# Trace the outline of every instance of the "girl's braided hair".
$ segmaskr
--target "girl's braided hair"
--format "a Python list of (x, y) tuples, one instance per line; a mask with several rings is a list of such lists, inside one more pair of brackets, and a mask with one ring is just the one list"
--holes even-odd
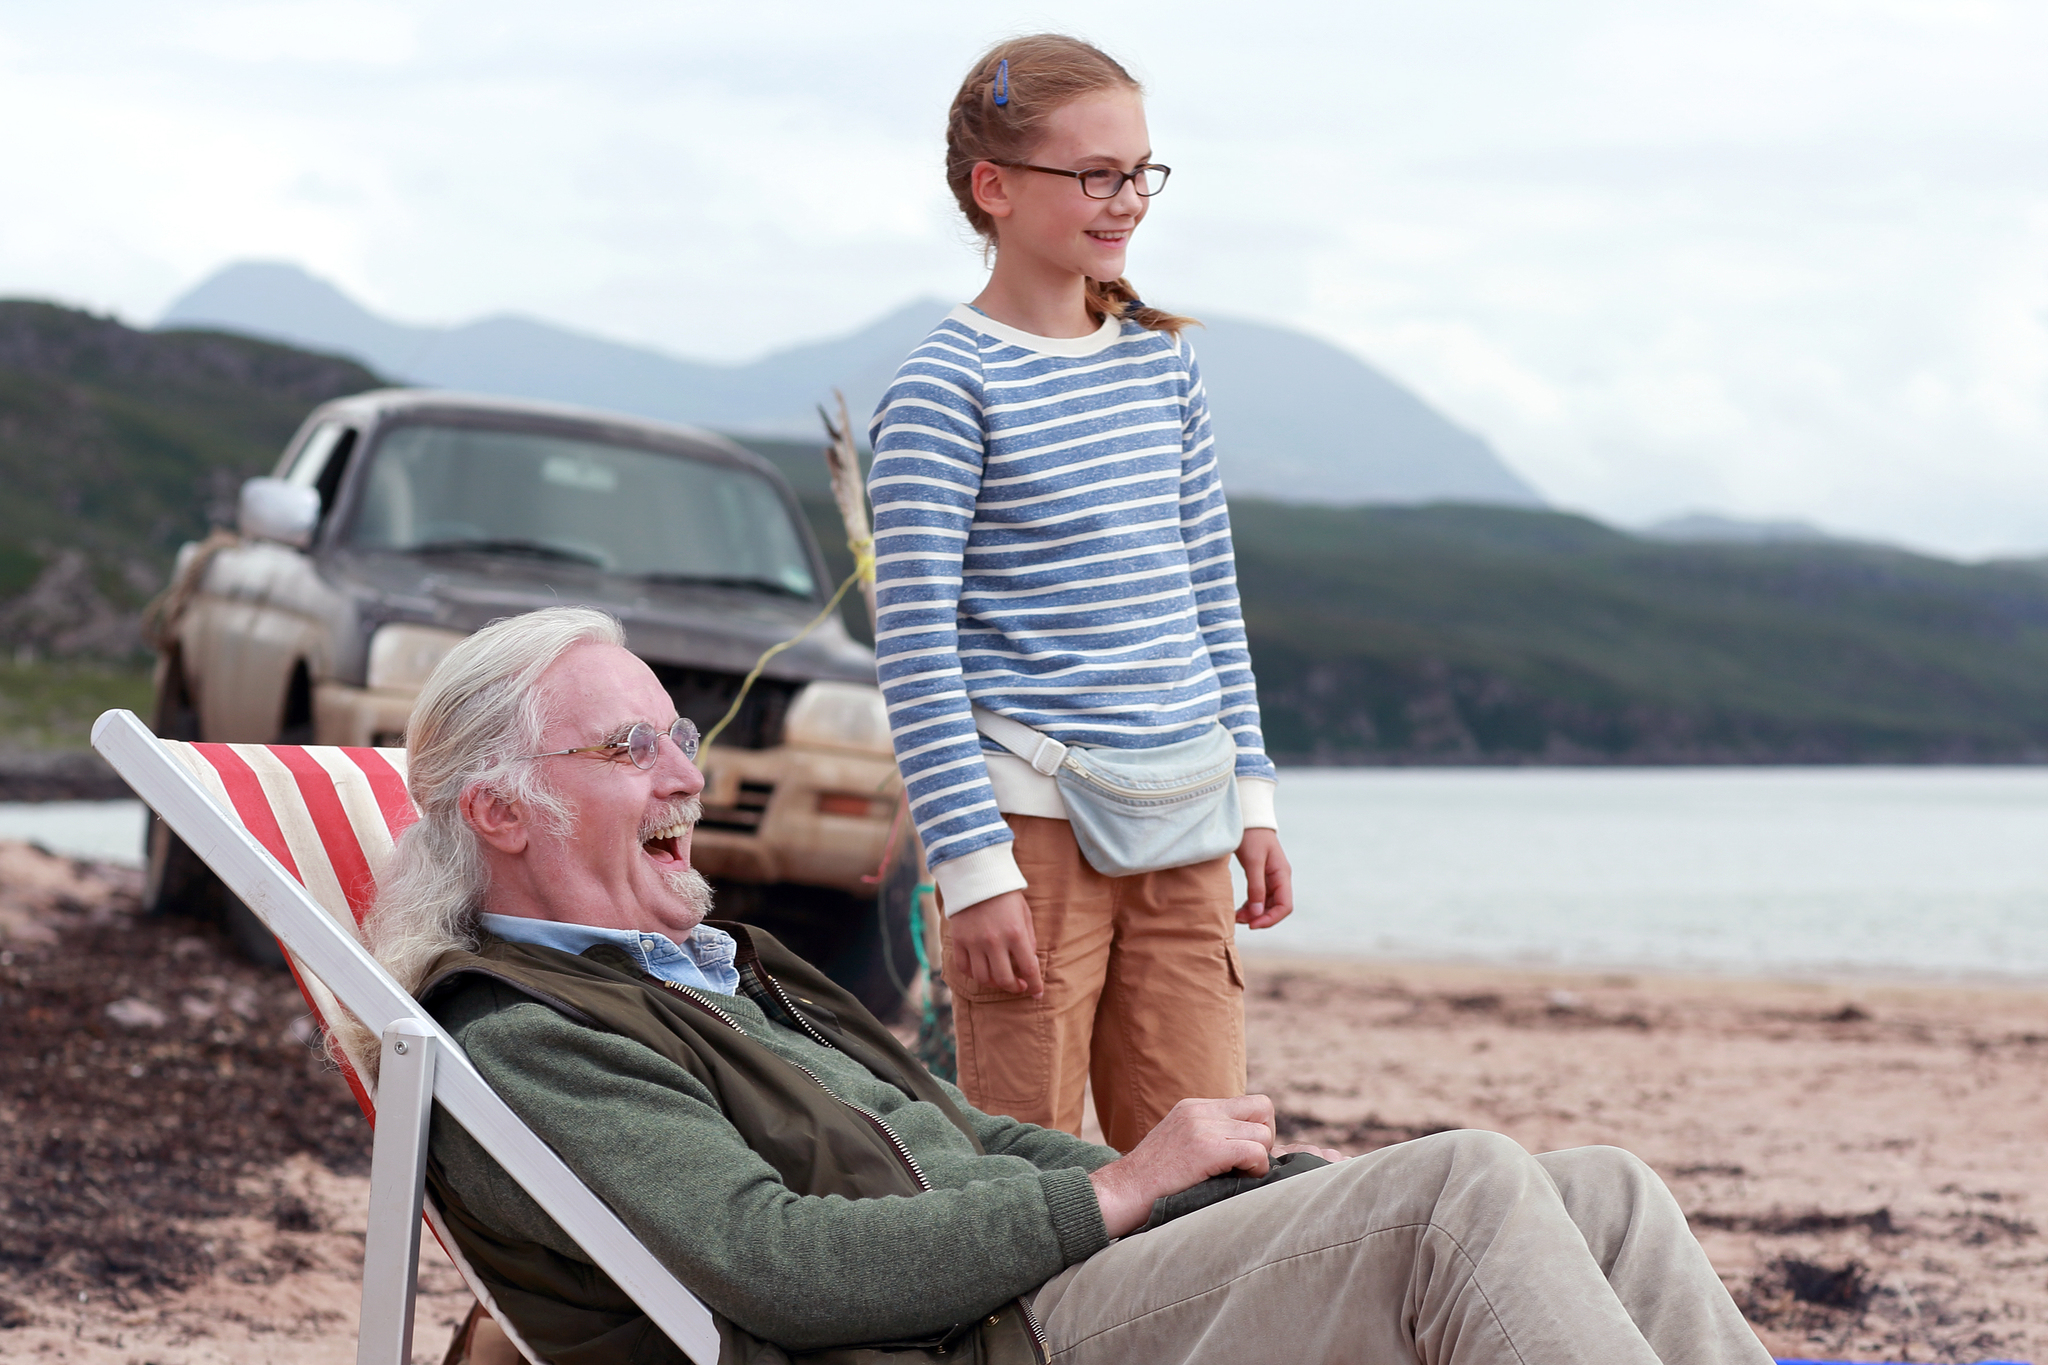
[[(947, 124), (947, 181), (962, 212), (984, 243), (995, 244), (995, 221), (974, 202), (970, 178), (977, 162), (1023, 162), (1042, 138), (1045, 122), (1054, 111), (1078, 97), (1116, 88), (1142, 94), (1142, 86), (1122, 65), (1093, 45), (1063, 34), (1038, 34), (1005, 40), (988, 50), (971, 69), (952, 103)], [(1125, 317), (1148, 329), (1176, 334), (1196, 320), (1144, 305), (1128, 279), (1101, 281), (1086, 280), (1086, 303), (1092, 315)], [(1002, 103), (997, 102), (998, 65), (1008, 62)]]

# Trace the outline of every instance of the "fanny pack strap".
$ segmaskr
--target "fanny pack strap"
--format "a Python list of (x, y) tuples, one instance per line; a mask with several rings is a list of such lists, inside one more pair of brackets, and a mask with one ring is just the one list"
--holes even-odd
[(1003, 716), (973, 704), (972, 711), (976, 729), (1045, 776), (1052, 777), (1067, 759), (1068, 746), (1016, 720)]

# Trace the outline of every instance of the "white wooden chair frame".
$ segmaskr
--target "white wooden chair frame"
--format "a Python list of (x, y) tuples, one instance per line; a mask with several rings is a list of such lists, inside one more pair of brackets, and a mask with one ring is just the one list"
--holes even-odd
[[(717, 1365), (720, 1338), (712, 1315), (497, 1095), (450, 1038), (231, 813), (225, 811), (131, 711), (111, 710), (94, 725), (91, 742), (138, 795), (340, 1002), (382, 1039), (357, 1358), (358, 1365), (406, 1365), (410, 1358), (429, 1121), (434, 1101), (464, 1127), (680, 1349), (700, 1365)], [(436, 1232), (487, 1309), (497, 1309), (438, 1218)], [(500, 1316), (515, 1344), (532, 1360), (540, 1359)]]

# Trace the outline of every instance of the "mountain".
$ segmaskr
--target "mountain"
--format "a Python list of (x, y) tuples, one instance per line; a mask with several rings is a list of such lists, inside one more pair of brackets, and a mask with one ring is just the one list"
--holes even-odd
[(1253, 322), (1215, 317), (1194, 337), (1229, 492), (1296, 502), (1341, 504), (1455, 502), (1540, 507), (1545, 501), (1531, 485), (1514, 473), (1484, 439), (1450, 421), (1398, 382), (1337, 347), (1301, 333)]
[(242, 478), (269, 469), (307, 411), (320, 401), (375, 385), (376, 377), (354, 363), (234, 335), (138, 333), (112, 320), (36, 302), (0, 301), (0, 563), (0, 800), (103, 799), (127, 795), (126, 786), (84, 744), (94, 717), (111, 706), (149, 712), (151, 687), (140, 629), (141, 606), (161, 587), (177, 546), (229, 517)]
[[(810, 439), (819, 433), (815, 407), (843, 389), (857, 423), (864, 425), (897, 366), (950, 305), (931, 298), (909, 303), (846, 337), (779, 350), (748, 364), (722, 365), (682, 359), (525, 318), (500, 316), (445, 329), (389, 322), (292, 264), (251, 262), (227, 266), (172, 304), (157, 327), (222, 329), (355, 357), (382, 373), (418, 383), (584, 404), (757, 436)], [(1195, 335), (1231, 491), (1296, 501), (1331, 503), (1458, 501), (1540, 506), (1543, 499), (1479, 437), (1451, 422), (1395, 381), (1329, 343), (1269, 325), (1217, 317)]]

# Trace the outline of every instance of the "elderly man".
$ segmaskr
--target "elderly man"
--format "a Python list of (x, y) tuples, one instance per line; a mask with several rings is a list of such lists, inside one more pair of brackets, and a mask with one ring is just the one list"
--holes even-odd
[[(726, 1362), (933, 1360), (1116, 1362), (1362, 1361), (1767, 1364), (1658, 1178), (1622, 1151), (1598, 1147), (1532, 1157), (1502, 1135), (1443, 1133), (1263, 1184), (1167, 1222), (1168, 1198), (1196, 1188), (1205, 1198), (1267, 1172), (1276, 1152), (1272, 1106), (1263, 1096), (1186, 1100), (1128, 1155), (972, 1108), (956, 1088), (930, 1077), (853, 998), (758, 930), (705, 922), (711, 896), (689, 860), (699, 790), (694, 732), (606, 614), (564, 607), (498, 622), (457, 646), (426, 683), (409, 729), (410, 785), (423, 817), (402, 838), (371, 921), (373, 950), (449, 1030), (497, 1091), (718, 1315)], [(464, 1131), (437, 1113), (428, 1175), (459, 1240), (529, 1344), (555, 1362), (676, 1362), (684, 1357)]]

